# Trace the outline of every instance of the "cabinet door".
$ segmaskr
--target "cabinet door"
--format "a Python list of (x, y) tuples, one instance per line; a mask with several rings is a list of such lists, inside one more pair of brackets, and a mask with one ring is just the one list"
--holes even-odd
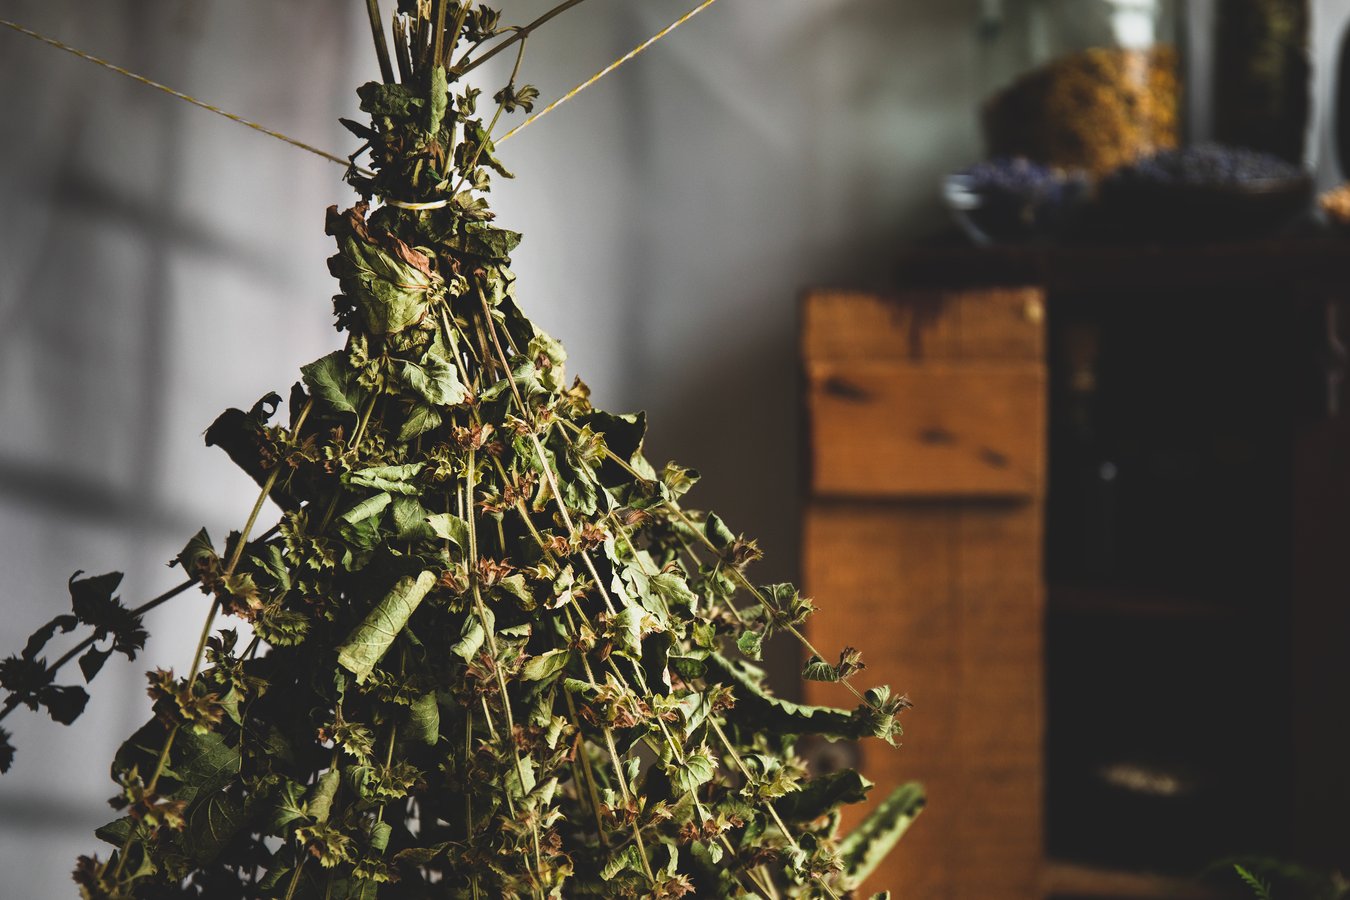
[[(810, 467), (804, 539), (804, 585), (822, 609), (811, 621), (810, 639), (827, 655), (849, 644), (863, 650), (866, 680), (909, 693), (916, 707), (905, 715), (906, 736), (899, 750), (874, 742), (859, 747), (863, 772), (876, 783), (873, 803), (903, 781), (920, 780), (927, 786), (930, 805), (860, 895), (889, 888), (907, 900), (1038, 897), (1042, 851), (1043, 603), (1041, 569), (1046, 401), (1042, 294), (1034, 289), (876, 295), (814, 294), (804, 300), (802, 337)], [(852, 706), (854, 701), (836, 685), (807, 682), (807, 701)]]

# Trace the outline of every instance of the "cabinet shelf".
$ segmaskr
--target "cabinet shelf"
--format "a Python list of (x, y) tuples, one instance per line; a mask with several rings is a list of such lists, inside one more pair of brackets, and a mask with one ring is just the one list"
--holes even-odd
[(1050, 898), (1069, 900), (1112, 898), (1120, 900), (1152, 900), (1156, 898), (1170, 900), (1228, 900), (1236, 895), (1191, 880), (1149, 873), (1101, 868), (1086, 864), (1057, 860), (1048, 860), (1044, 869), (1045, 893)]
[(1239, 613), (1238, 609), (1183, 594), (1154, 589), (1107, 585), (1067, 584), (1050, 584), (1047, 589), (1048, 611), (1053, 614), (1194, 621), (1227, 619)]

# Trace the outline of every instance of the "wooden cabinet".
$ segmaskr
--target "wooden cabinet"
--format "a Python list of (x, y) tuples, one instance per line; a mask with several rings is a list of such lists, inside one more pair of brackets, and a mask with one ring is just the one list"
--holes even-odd
[[(1249, 853), (1345, 871), (1350, 855), (1350, 664), (1350, 429), (1341, 393), (1350, 368), (1350, 242), (1313, 240), (1247, 246), (982, 251), (918, 249), (901, 254), (898, 289), (886, 295), (822, 290), (803, 298), (801, 326), (806, 457), (802, 584), (821, 606), (809, 636), (823, 652), (857, 644), (868, 664), (867, 678), (911, 694), (903, 747), (833, 748), (832, 759), (858, 752), (878, 795), (908, 779), (926, 783), (930, 806), (867, 888), (918, 899), (1230, 896), (1183, 877), (1228, 854)], [(807, 700), (851, 705), (836, 685), (806, 683)]]

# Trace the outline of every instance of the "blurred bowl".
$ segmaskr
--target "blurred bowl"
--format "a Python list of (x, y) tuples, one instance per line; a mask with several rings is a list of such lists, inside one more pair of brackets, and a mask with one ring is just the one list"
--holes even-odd
[[(1086, 177), (1057, 173), (1019, 161), (988, 163), (947, 176), (943, 186), (943, 197), (958, 224), (971, 240), (979, 245), (1047, 242), (1057, 240), (1071, 230), (1086, 202), (1090, 191)], [(985, 168), (993, 165), (1024, 165), (1030, 174), (1026, 177), (992, 179)]]

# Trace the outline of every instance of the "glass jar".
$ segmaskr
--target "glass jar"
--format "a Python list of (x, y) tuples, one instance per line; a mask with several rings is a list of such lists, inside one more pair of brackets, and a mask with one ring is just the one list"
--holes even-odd
[(1151, 153), (1176, 147), (1179, 143), (1182, 93), (1178, 50), (1179, 0), (980, 0), (980, 38), (985, 96), (981, 119), (989, 157), (1025, 157), (1044, 165), (1085, 170), (1099, 177)]

